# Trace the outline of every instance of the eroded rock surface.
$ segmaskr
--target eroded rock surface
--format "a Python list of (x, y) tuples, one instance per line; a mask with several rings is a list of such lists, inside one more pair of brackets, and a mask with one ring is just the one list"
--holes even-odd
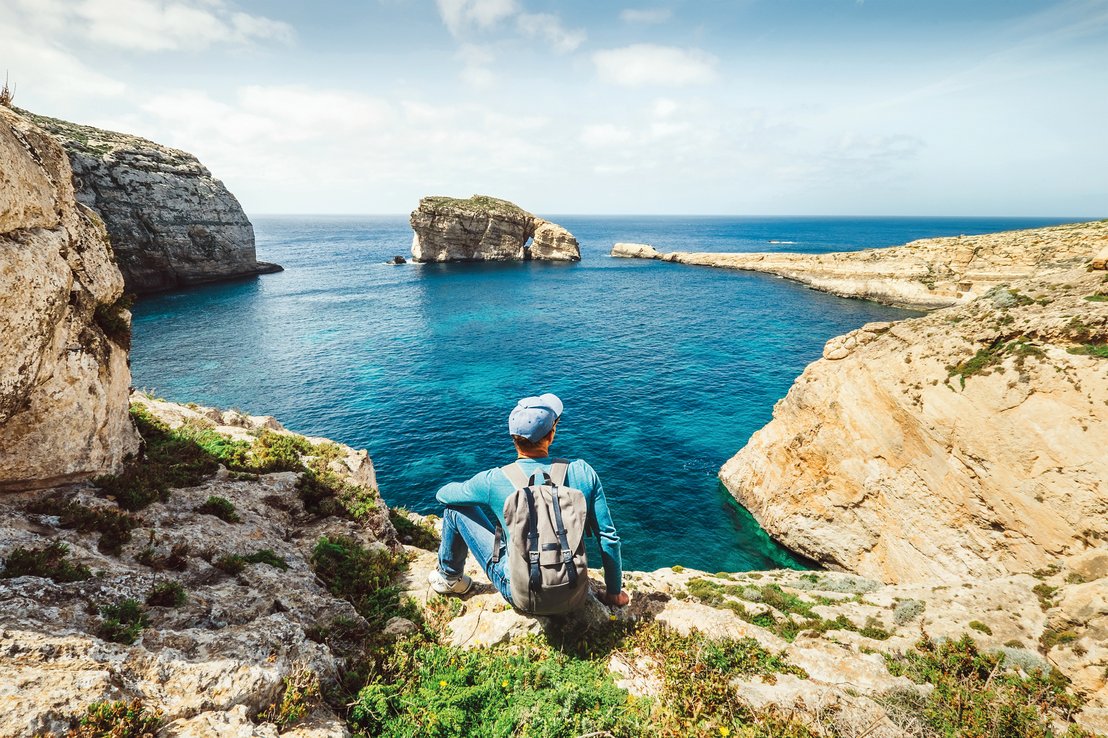
[(1108, 220), (982, 235), (921, 239), (899, 247), (821, 254), (773, 253), (711, 253), (677, 252), (663, 254), (612, 248), (612, 255), (636, 258), (653, 258), (673, 262), (763, 272), (794, 280), (819, 290), (846, 297), (858, 297), (903, 307), (931, 309), (969, 302), (998, 285), (1087, 263), (1091, 255), (1102, 249), (1108, 252)]
[(253, 227), (236, 198), (193, 155), (134, 136), (35, 115), (26, 114), (63, 144), (70, 161), (78, 199), (101, 216), (107, 228), (128, 292), (141, 293), (172, 289), (189, 285), (279, 271), (279, 266), (257, 261)]
[(1045, 567), (1108, 539), (1108, 301), (1108, 274), (1083, 266), (997, 287), (975, 301), (912, 320), (869, 325), (827, 343), (823, 359), (809, 365), (774, 411), (774, 417), (719, 473), (725, 485), (769, 533), (790, 548), (834, 568), (885, 581), (960, 581), (967, 577), (998, 576)]
[(127, 362), (131, 314), (118, 302), (124, 286), (102, 223), (96, 214), (75, 200), (68, 158), (57, 142), (27, 119), (0, 106), (0, 299), (0, 491), (45, 487), (117, 469), (125, 456), (138, 450), (138, 438), (126, 413), (130, 374)]
[(412, 251), (413, 260), (419, 262), (522, 260), (578, 261), (581, 257), (578, 242), (569, 231), (558, 225), (537, 217), (507, 201), (485, 196), (475, 195), (468, 199), (441, 197), (424, 197), (411, 215), (410, 222), (414, 232)]
[[(1080, 560), (1042, 572), (990, 578), (968, 578), (952, 586), (936, 581), (890, 585), (846, 573), (779, 571), (709, 574), (677, 567), (649, 572), (626, 572), (625, 587), (632, 596), (628, 607), (612, 611), (591, 596), (574, 625), (528, 616), (507, 606), (471, 557), (466, 569), (475, 579), (474, 592), (465, 597), (459, 614), (446, 623), (447, 641), (460, 648), (479, 648), (508, 643), (561, 628), (577, 633), (598, 631), (609, 621), (657, 620), (686, 635), (694, 629), (714, 638), (750, 638), (807, 672), (807, 678), (779, 674), (773, 680), (751, 677), (734, 682), (737, 698), (758, 709), (774, 708), (801, 715), (837, 735), (896, 736), (920, 735), (917, 724), (891, 709), (894, 695), (925, 693), (929, 687), (890, 673), (883, 655), (907, 652), (925, 635), (938, 642), (971, 634), (980, 649), (1004, 654), (1007, 664), (1025, 672), (1057, 665), (1087, 702), (1075, 720), (1089, 731), (1108, 733), (1108, 652), (1104, 630), (1108, 624), (1108, 578), (1085, 580), (1077, 571), (1088, 564)], [(631, 652), (613, 652), (609, 665), (621, 686), (637, 696), (657, 696), (662, 681), (656, 664)], [(433, 553), (410, 548), (415, 558), (407, 578), (409, 596), (423, 602), (432, 597), (425, 576), (437, 563)], [(592, 580), (602, 581), (601, 571), (593, 571)], [(804, 623), (798, 634), (790, 623)], [(750, 621), (775, 621), (765, 627)], [(1108, 549), (1097, 549), (1099, 555), (1108, 556)]]
[[(24, 736), (50, 732), (62, 735), (92, 702), (138, 699), (163, 715), (161, 736), (245, 735), (348, 736), (344, 722), (320, 701), (309, 719), (281, 730), (259, 714), (280, 698), (286, 680), (308, 670), (323, 684), (334, 681), (346, 662), (326, 644), (319, 631), (336, 621), (366, 629), (366, 622), (347, 601), (333, 596), (312, 569), (311, 554), (320, 536), (347, 537), (371, 549), (400, 550), (385, 505), (380, 502), (361, 520), (308, 514), (298, 493), (299, 472), (280, 472), (251, 477), (221, 471), (198, 486), (173, 489), (164, 502), (157, 502), (136, 513), (140, 522), (118, 554), (99, 550), (96, 532), (61, 526), (58, 516), (28, 512), (28, 506), (42, 501), (43, 493), (5, 495), (0, 502), (0, 557), (8, 557), (15, 548), (35, 549), (54, 542), (66, 543), (73, 562), (89, 567), (95, 575), (87, 580), (61, 583), (32, 575), (0, 580), (0, 736)], [(171, 427), (186, 425), (240, 440), (252, 439), (263, 430), (288, 435), (273, 418), (176, 405), (136, 394), (135, 403)], [(101, 634), (102, 608), (130, 598), (143, 604), (156, 584), (179, 583), (187, 599), (179, 607), (147, 605), (149, 621), (132, 646), (107, 640)], [(366, 452), (342, 447), (330, 468), (348, 482), (370, 490), (376, 480)], [(53, 490), (60, 499), (96, 510), (119, 510), (89, 485), (77, 485)], [(230, 502), (239, 522), (229, 522), (196, 509), (214, 495)], [(220, 567), (222, 557), (253, 555), (266, 550), (268, 563), (247, 563), (237, 572)]]

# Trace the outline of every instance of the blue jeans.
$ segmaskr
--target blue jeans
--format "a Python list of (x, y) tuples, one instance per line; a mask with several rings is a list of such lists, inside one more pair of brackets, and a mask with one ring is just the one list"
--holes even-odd
[(511, 590), (508, 573), (505, 542), (501, 541), (499, 562), (493, 561), (496, 525), (481, 508), (474, 506), (446, 506), (443, 515), (443, 530), (439, 553), (439, 569), (447, 578), (456, 578), (463, 574), (467, 553), (471, 551), (491, 582), (507, 601), (511, 603)]

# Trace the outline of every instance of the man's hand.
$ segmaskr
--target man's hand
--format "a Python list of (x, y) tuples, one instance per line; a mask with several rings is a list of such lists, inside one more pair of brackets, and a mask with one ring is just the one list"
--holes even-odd
[(629, 602), (629, 595), (624, 591), (620, 591), (618, 594), (611, 595), (605, 592), (600, 593), (599, 598), (604, 604), (613, 607), (621, 607), (626, 606)]

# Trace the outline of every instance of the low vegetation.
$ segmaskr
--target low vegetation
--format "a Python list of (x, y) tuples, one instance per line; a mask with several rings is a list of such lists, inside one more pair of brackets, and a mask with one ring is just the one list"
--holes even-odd
[(283, 679), (281, 698), (256, 715), (256, 721), (275, 724), (282, 732), (303, 720), (314, 708), (322, 703), (322, 697), (319, 678), (314, 672), (305, 668), (297, 671)]
[(149, 619), (145, 609), (136, 599), (126, 599), (116, 604), (103, 606), (100, 611), (102, 619), (96, 633), (102, 639), (118, 643), (129, 645), (135, 642), (143, 629), (149, 625)]
[(988, 347), (978, 350), (974, 356), (948, 368), (948, 378), (959, 377), (960, 385), (964, 389), (966, 379), (973, 376), (987, 374), (994, 370), (1003, 371), (1002, 364), (1007, 357), (1014, 357), (1017, 371), (1021, 371), (1029, 358), (1046, 356), (1044, 351), (1025, 337), (1020, 337), (1010, 340), (1001, 337), (994, 340)]
[(229, 523), (240, 523), (241, 521), (237, 513), (233, 504), (228, 500), (222, 497), (216, 496), (209, 496), (207, 500), (195, 509), (195, 511), (202, 514), (211, 515)]
[(1088, 343), (1072, 347), (1067, 349), (1068, 353), (1076, 355), (1082, 355), (1108, 359), (1108, 343)]
[(403, 616), (418, 620), (420, 615), (414, 605), (401, 602), (399, 586), (395, 584), (396, 577), (406, 566), (405, 555), (392, 552), (384, 547), (367, 548), (351, 538), (341, 537), (330, 538), (325, 536), (318, 540), (311, 557), (311, 564), (315, 572), (326, 585), (331, 593), (350, 602), (374, 630), (381, 630), (390, 617)]
[(91, 578), (92, 574), (87, 566), (76, 564), (69, 560), (67, 544), (54, 542), (44, 547), (27, 549), (22, 547), (15, 548), (4, 560), (0, 578), (12, 578), (24, 576), (47, 578), (59, 583), (82, 581)]
[(131, 294), (125, 294), (114, 302), (98, 305), (94, 312), (94, 320), (110, 340), (126, 350), (130, 350), (132, 333), (130, 316), (129, 312), (133, 305), (135, 296)]
[(188, 599), (183, 585), (175, 581), (168, 580), (155, 583), (146, 597), (146, 604), (150, 606), (172, 608), (181, 607)]
[[(885, 696), (882, 702), (891, 719), (905, 729), (923, 726), (922, 734), (941, 736), (979, 736), (983, 738), (1053, 738), (1056, 734), (1053, 725), (1054, 719), (1070, 721), (1082, 704), (1080, 699), (1067, 690), (1066, 680), (1056, 671), (1032, 670), (1026, 674), (1005, 667), (1003, 654), (981, 652), (970, 636), (939, 643), (925, 636), (916, 644), (915, 649), (904, 654), (886, 655), (887, 666), (894, 676), (906, 676), (915, 683), (932, 685), (933, 689), (924, 696), (917, 692), (900, 692)], [(1072, 725), (1066, 734), (1067, 738), (1083, 738), (1092, 735)]]
[(144, 738), (155, 735), (163, 723), (161, 711), (147, 709), (141, 700), (133, 700), (129, 702), (118, 701), (94, 703), (88, 707), (84, 715), (76, 720), (76, 726), (67, 734), (68, 738)]
[(246, 564), (265, 564), (276, 569), (286, 572), (289, 568), (287, 561), (270, 549), (262, 549), (241, 558)]
[(389, 508), (389, 514), (390, 520), (397, 532), (397, 538), (403, 543), (427, 550), (437, 550), (441, 539), (436, 530), (431, 525), (410, 520), (408, 511), (402, 508)]
[(50, 495), (37, 500), (26, 506), (26, 511), (33, 514), (53, 516), (58, 518), (57, 526), (64, 529), (74, 529), (81, 533), (98, 532), (99, 536), (97, 545), (99, 552), (118, 555), (124, 545), (132, 540), (132, 532), (142, 522), (136, 517), (113, 507), (92, 508), (60, 495)]

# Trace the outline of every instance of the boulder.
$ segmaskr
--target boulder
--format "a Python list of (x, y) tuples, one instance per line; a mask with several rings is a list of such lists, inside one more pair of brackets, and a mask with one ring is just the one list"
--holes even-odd
[(537, 217), (508, 201), (485, 196), (475, 195), (465, 200), (446, 197), (424, 197), (410, 219), (413, 230), (412, 258), (417, 262), (545, 260), (558, 261), (580, 261), (579, 245), (570, 232), (560, 226)]
[(138, 438), (128, 414), (130, 314), (121, 300), (124, 285), (103, 224), (96, 214), (75, 200), (69, 161), (57, 142), (27, 119), (0, 106), (0, 207), (0, 461), (0, 491), (40, 488), (117, 470), (125, 457), (138, 451)]
[(280, 266), (256, 261), (254, 229), (236, 198), (191, 154), (130, 135), (108, 131), (20, 111), (53, 136), (63, 146), (70, 162), (78, 200), (98, 213), (106, 225), (128, 293), (145, 293), (166, 290), (190, 285), (280, 271)]

